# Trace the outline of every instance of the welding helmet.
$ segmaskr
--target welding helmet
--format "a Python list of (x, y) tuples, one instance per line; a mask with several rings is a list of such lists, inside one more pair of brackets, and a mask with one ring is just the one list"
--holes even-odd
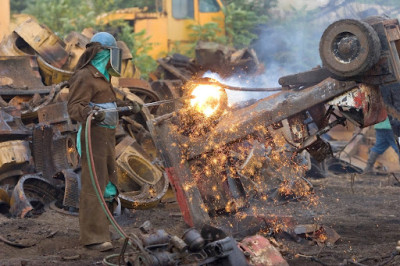
[(104, 32), (100, 32), (96, 34), (91, 38), (90, 42), (96, 42), (100, 43), (103, 49), (108, 49), (110, 52), (110, 65), (111, 67), (107, 71), (111, 74), (110, 75), (119, 77), (121, 74), (121, 57), (122, 53), (121, 49), (117, 46), (117, 43), (115, 39), (110, 33)]

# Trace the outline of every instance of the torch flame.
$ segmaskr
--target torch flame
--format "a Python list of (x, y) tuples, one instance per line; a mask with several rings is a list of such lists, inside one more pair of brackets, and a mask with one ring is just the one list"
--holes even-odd
[(217, 111), (220, 106), (220, 100), (222, 96), (222, 92), (221, 87), (217, 85), (206, 84), (196, 85), (191, 94), (194, 97), (190, 101), (191, 106), (195, 108), (196, 111), (203, 113), (206, 117), (210, 117), (212, 115)]

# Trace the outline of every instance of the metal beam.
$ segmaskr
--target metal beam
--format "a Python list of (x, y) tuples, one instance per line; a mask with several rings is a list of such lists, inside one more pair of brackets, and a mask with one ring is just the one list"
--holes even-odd
[(254, 132), (260, 126), (265, 127), (306, 110), (315, 105), (327, 102), (329, 100), (346, 92), (355, 87), (357, 83), (353, 81), (342, 82), (331, 78), (328, 78), (317, 85), (300, 90), (287, 90), (270, 96), (261, 100), (250, 106), (233, 112), (225, 116), (211, 132), (203, 138), (197, 139), (185, 139), (182, 143), (187, 143), (188, 149), (186, 153), (188, 158), (193, 158), (244, 137)]

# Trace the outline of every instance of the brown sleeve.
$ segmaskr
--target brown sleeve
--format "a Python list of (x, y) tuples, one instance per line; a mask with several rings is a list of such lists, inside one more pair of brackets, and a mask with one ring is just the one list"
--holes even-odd
[(82, 74), (80, 70), (79, 72), (73, 75), (69, 82), (70, 85), (68, 101), (67, 107), (70, 118), (76, 121), (80, 122), (84, 122), (92, 109), (89, 104), (92, 98), (93, 90), (92, 86), (90, 86), (90, 82), (87, 82), (93, 77), (88, 77)]

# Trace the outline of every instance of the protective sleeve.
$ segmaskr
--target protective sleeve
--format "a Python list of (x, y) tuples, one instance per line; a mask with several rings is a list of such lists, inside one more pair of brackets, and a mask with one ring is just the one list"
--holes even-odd
[(88, 80), (88, 78), (83, 75), (78, 75), (74, 74), (71, 78), (69, 82), (70, 88), (67, 107), (70, 118), (76, 121), (81, 122), (85, 122), (89, 114), (92, 109), (89, 105), (92, 97), (93, 91)]

